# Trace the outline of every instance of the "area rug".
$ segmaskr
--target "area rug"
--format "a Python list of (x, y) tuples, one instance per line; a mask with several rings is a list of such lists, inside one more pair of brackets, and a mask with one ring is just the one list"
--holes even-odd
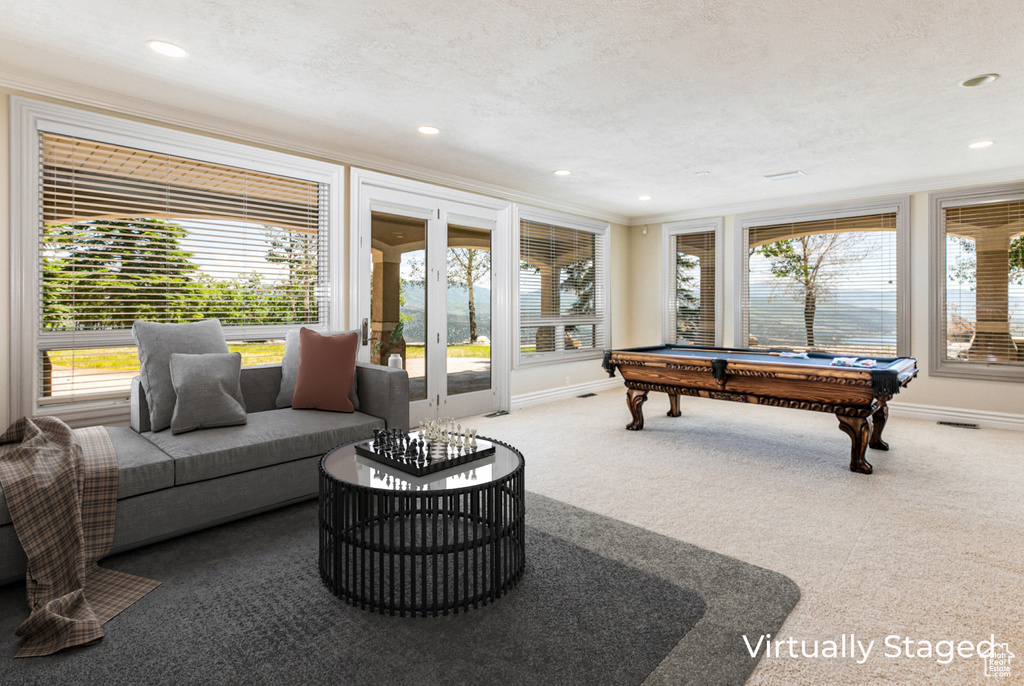
[(776, 633), (800, 595), (794, 583), (781, 575), (530, 493), (527, 502), (527, 570), (520, 584), (503, 599), (468, 613), (435, 618), (402, 618), (378, 615), (346, 605), (324, 589), (317, 574), (316, 506), (312, 501), (108, 558), (106, 566), (160, 579), (163, 585), (106, 626), (107, 635), (101, 643), (26, 662), (12, 659), (19, 643), (12, 634), (24, 611), (21, 585), (0, 590), (0, 681), (14, 683), (80, 684), (123, 682), (154, 684), (742, 684), (756, 665), (741, 637)]

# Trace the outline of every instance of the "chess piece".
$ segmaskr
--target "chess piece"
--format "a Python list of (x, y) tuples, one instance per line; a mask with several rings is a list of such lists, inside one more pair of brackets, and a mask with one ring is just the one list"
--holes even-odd
[(477, 436), (477, 429), (471, 430), (471, 435), (470, 446), (473, 451), (475, 451), (477, 447), (476, 434)]

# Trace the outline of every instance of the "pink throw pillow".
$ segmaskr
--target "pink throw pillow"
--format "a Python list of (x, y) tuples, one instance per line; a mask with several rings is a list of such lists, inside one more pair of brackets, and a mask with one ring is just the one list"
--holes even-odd
[(356, 358), (360, 336), (355, 332), (326, 336), (307, 328), (301, 328), (300, 333), (300, 344), (298, 370), (292, 404), (294, 409), (317, 409), (341, 412), (354, 412), (354, 407), (349, 397), (354, 379)]

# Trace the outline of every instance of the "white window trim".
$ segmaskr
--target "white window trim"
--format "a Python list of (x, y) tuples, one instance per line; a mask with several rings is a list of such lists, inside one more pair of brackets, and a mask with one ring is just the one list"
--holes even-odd
[(1007, 365), (995, 365), (979, 362), (945, 360), (945, 300), (943, 296), (946, 276), (945, 253), (945, 234), (942, 221), (943, 211), (948, 207), (961, 207), (1024, 200), (1024, 184), (1016, 183), (963, 191), (952, 191), (930, 194), (929, 232), (930, 238), (929, 262), (930, 268), (930, 299), (929, 333), (931, 341), (929, 353), (929, 375), (999, 381), (1024, 382), (1024, 368)]
[[(511, 305), (513, 337), (513, 356), (514, 368), (525, 368), (599, 358), (603, 357), (603, 350), (564, 351), (549, 353), (533, 358), (524, 358), (521, 353), (521, 325), (519, 278), (521, 221), (526, 220), (595, 234), (602, 242), (602, 268), (603, 280), (600, 302), (603, 314), (598, 321), (604, 332), (605, 347), (611, 349), (610, 282), (610, 224), (551, 210), (513, 205), (512, 256), (515, 276), (511, 280)], [(567, 320), (561, 317), (558, 323), (563, 323)]]
[(786, 223), (838, 219), (868, 214), (896, 213), (897, 247), (897, 357), (909, 356), (911, 351), (910, 302), (911, 269), (910, 264), (910, 196), (874, 199), (828, 205), (740, 215), (737, 219), (740, 236), (734, 255), (740, 276), (740, 287), (734, 300), (734, 331), (738, 332), (740, 347), (747, 347), (749, 335), (744, 301), (748, 286), (748, 258), (747, 249), (750, 228)]
[(675, 249), (674, 240), (676, 236), (696, 233), (713, 232), (715, 237), (715, 301), (714, 305), (715, 319), (715, 346), (721, 347), (723, 338), (724, 271), (724, 220), (720, 217), (707, 219), (673, 222), (664, 224), (662, 228), (663, 280), (663, 342), (668, 345), (676, 345), (675, 334)]
[[(37, 318), (39, 308), (38, 235), (39, 225), (39, 131), (44, 131), (323, 183), (330, 186), (328, 250), (330, 305), (328, 316), (329, 328), (342, 321), (344, 287), (347, 277), (343, 256), (343, 227), (341, 221), (344, 198), (344, 167), (232, 142), (12, 95), (10, 99), (10, 151), (11, 217), (10, 405), (13, 416), (31, 416), (39, 413), (36, 360), (40, 324)], [(128, 402), (101, 401), (95, 404), (79, 403), (74, 406), (47, 405), (45, 411), (76, 425), (128, 420)], [(231, 338), (279, 333), (292, 326), (226, 328)], [(119, 332), (97, 332), (97, 343), (132, 345), (131, 331)]]

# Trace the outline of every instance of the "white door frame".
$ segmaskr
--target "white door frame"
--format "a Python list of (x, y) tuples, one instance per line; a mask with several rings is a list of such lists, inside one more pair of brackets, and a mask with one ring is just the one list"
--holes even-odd
[[(426, 359), (428, 384), (436, 386), (432, 398), (430, 385), (427, 400), (410, 403), (410, 420), (414, 425), (421, 419), (432, 416), (465, 416), (483, 411), (506, 410), (510, 407), (511, 333), (510, 327), (511, 249), (511, 203), (478, 195), (359, 169), (352, 168), (350, 181), (349, 266), (352, 276), (348, 312), (348, 328), (362, 330), (364, 320), (369, 321), (371, 218), (372, 211), (385, 211), (423, 217), (428, 221), (427, 234), (446, 235), (447, 215), (473, 216), (493, 223), (491, 266), (491, 365), (492, 383), (491, 398), (482, 398), (483, 391), (448, 398), (446, 392), (444, 358), (438, 355)], [(427, 295), (427, 330), (440, 333), (439, 351), (446, 347), (445, 289), (435, 289), (434, 297)], [(446, 283), (446, 259), (444, 242), (427, 240), (428, 279)], [(360, 346), (360, 361), (369, 361), (370, 346)]]

